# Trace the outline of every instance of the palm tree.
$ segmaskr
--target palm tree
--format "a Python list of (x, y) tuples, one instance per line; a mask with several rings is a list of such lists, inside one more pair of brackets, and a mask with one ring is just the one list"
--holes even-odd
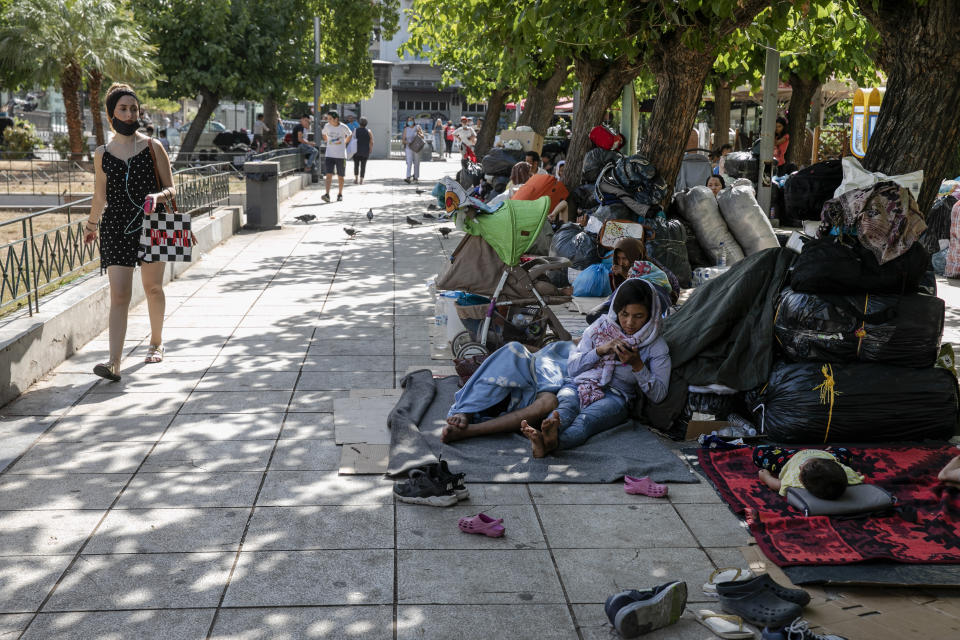
[(19, 0), (9, 8), (5, 26), (0, 31), (0, 65), (11, 64), (18, 60), (29, 59), (34, 63), (34, 81), (39, 84), (58, 83), (63, 95), (71, 153), (74, 160), (82, 159), (84, 145), (82, 113), (79, 94), (86, 68), (107, 69), (104, 60), (116, 60), (116, 52), (106, 52), (99, 48), (115, 41), (103, 35), (105, 25), (112, 24), (121, 16), (129, 16), (125, 9), (121, 10), (110, 0)]
[(105, 144), (100, 97), (104, 76), (140, 83), (149, 81), (155, 76), (156, 66), (152, 58), (156, 48), (149, 44), (146, 34), (139, 27), (128, 8), (105, 0), (98, 4), (108, 17), (94, 27), (91, 50), (87, 52), (85, 59), (90, 108), (97, 146)]

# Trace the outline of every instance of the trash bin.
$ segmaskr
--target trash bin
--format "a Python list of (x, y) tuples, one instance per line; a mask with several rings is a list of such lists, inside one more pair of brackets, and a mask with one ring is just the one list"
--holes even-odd
[(428, 162), (432, 161), (434, 152), (432, 139), (425, 139), (425, 143), (419, 154), (421, 162)]
[(278, 229), (278, 197), (279, 163), (275, 162), (247, 162), (243, 165), (246, 179), (246, 205), (247, 227), (257, 229)]

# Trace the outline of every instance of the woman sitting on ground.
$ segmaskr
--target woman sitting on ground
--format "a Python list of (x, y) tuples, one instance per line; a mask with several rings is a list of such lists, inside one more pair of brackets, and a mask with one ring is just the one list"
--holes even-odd
[[(610, 274), (611, 289), (616, 291), (619, 286), (629, 278), (638, 278), (651, 282), (659, 295), (662, 308), (668, 311), (678, 300), (681, 289), (679, 281), (672, 272), (654, 259), (647, 255), (644, 243), (639, 239), (624, 236), (615, 242), (613, 252), (613, 263)], [(608, 312), (612, 300), (612, 296), (586, 313), (587, 322), (591, 324)]]
[(504, 191), (493, 198), (487, 203), (489, 206), (494, 207), (511, 198), (521, 186), (528, 181), (532, 174), (532, 166), (526, 162), (522, 161), (515, 164), (511, 170), (511, 174), (510, 181), (507, 185)]
[(645, 280), (632, 278), (622, 284), (614, 294), (611, 311), (588, 327), (580, 342), (567, 361), (567, 378), (557, 394), (558, 406), (550, 417), (543, 419), (540, 431), (524, 420), (520, 431), (531, 440), (533, 457), (543, 457), (554, 450), (572, 448), (582, 444), (591, 437), (625, 422), (630, 414), (630, 405), (644, 396), (656, 404), (666, 398), (671, 370), (671, 362), (667, 344), (660, 335), (662, 316), (660, 298), (653, 284)]

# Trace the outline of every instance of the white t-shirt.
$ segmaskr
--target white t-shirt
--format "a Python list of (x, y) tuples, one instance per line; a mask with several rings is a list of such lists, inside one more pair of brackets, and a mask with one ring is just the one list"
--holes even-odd
[[(462, 148), (465, 154), (468, 147), (472, 149), (475, 141), (476, 133), (472, 127), (468, 126), (462, 126), (455, 130), (454, 134), (455, 138), (460, 140)], [(474, 138), (474, 142), (470, 141)]]
[(346, 159), (346, 138), (352, 133), (348, 126), (342, 123), (335, 126), (328, 123), (324, 125), (322, 132), (327, 138), (327, 143), (325, 155), (329, 158)]
[(260, 120), (256, 120), (253, 126), (253, 131), (254, 135), (263, 135), (266, 129), (266, 125), (264, 121)]

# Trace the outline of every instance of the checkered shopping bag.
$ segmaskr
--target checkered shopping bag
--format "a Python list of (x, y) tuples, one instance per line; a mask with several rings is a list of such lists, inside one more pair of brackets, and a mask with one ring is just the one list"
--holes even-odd
[(190, 225), (190, 215), (163, 211), (144, 216), (141, 240), (141, 260), (145, 262), (165, 261), (170, 262), (191, 261), (194, 240)]
[[(175, 198), (171, 198), (162, 211), (154, 211), (148, 215), (144, 214), (140, 245), (140, 259), (144, 262), (187, 262), (192, 260), (192, 247), (197, 241), (191, 230), (191, 219), (189, 214), (182, 214), (178, 212)], [(148, 146), (152, 160), (158, 190), (162, 185), (157, 165), (156, 154), (151, 140)]]

